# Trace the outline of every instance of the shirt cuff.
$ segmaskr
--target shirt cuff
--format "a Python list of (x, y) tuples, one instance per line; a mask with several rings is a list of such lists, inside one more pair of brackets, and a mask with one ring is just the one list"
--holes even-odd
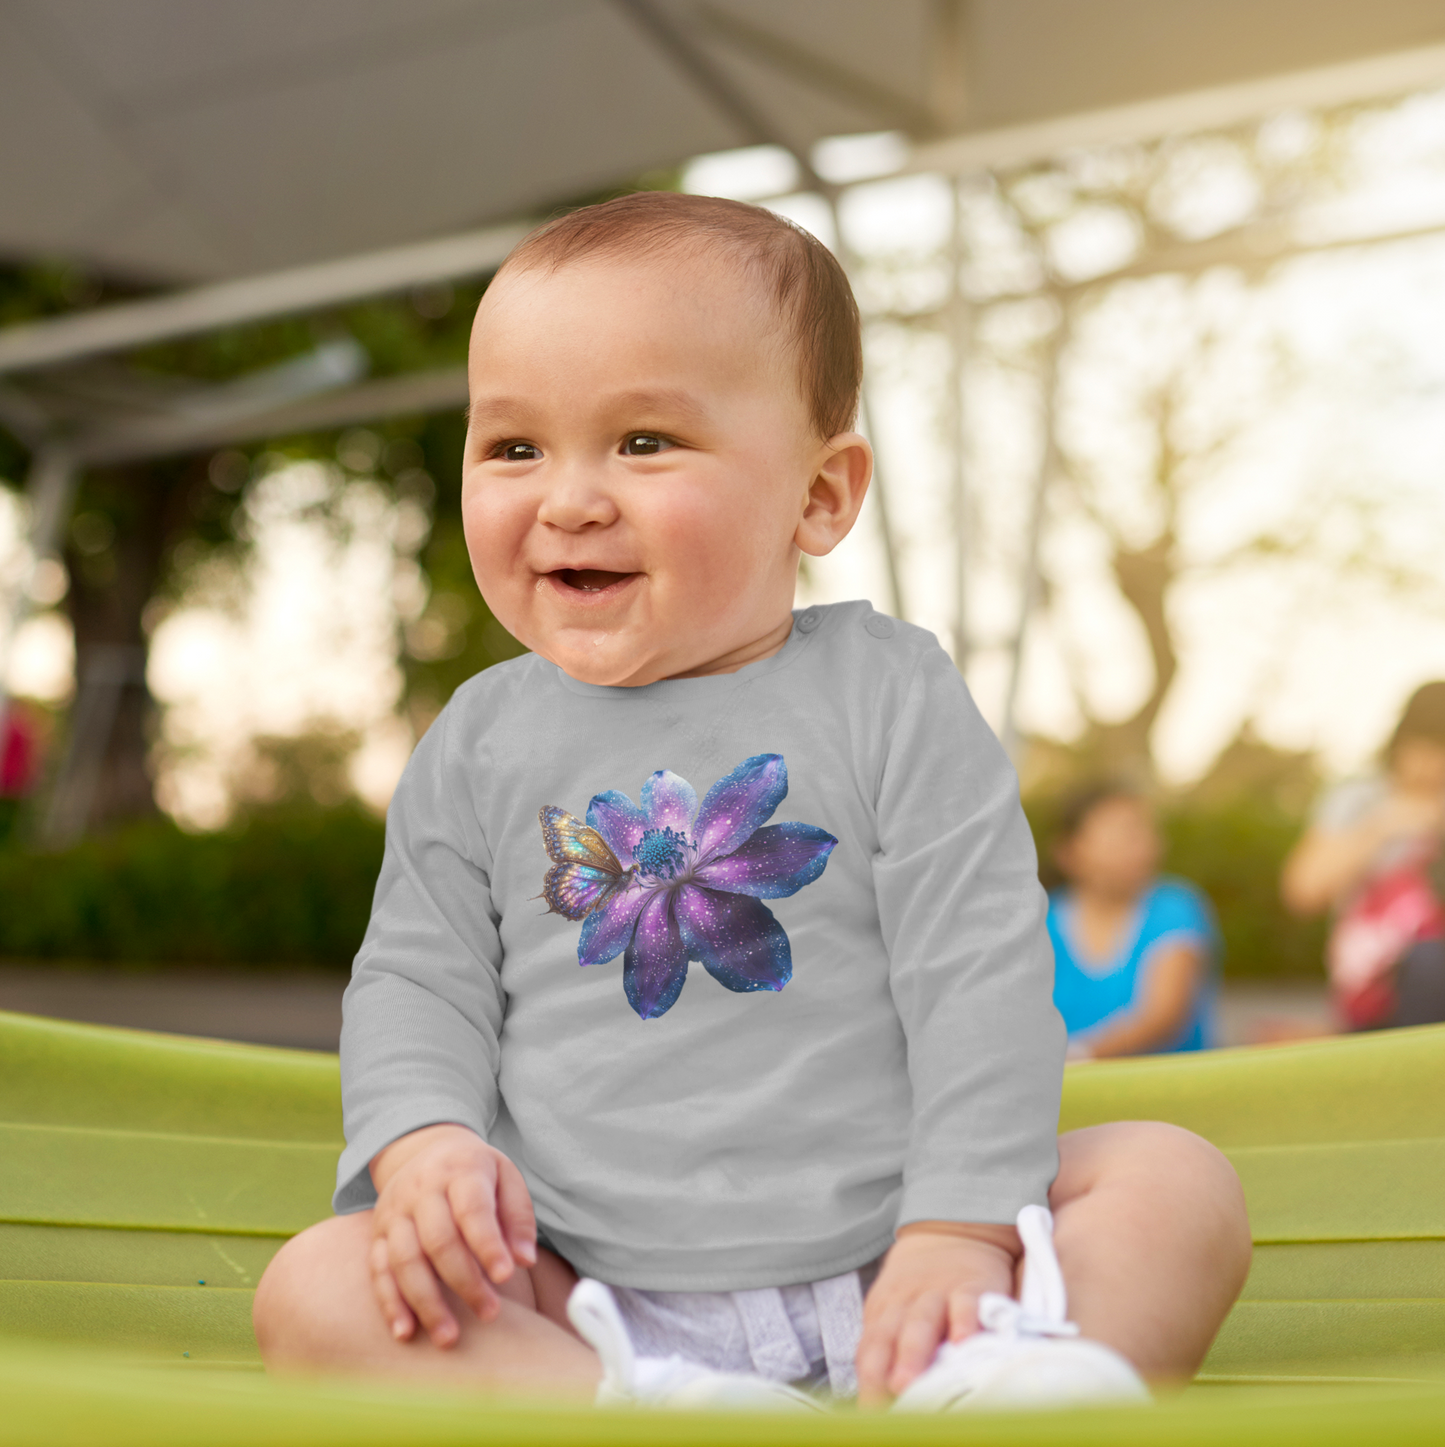
[(905, 1184), (897, 1222), (898, 1227), (917, 1222), (933, 1220), (974, 1224), (997, 1224), (1014, 1225), (1021, 1209), (1028, 1204), (1048, 1205), (1048, 1193), (1053, 1178), (1046, 1176), (981, 1179), (977, 1177), (941, 1175), (908, 1180)]
[(332, 1199), (333, 1210), (339, 1215), (361, 1211), (375, 1206), (377, 1194), (369, 1172), (369, 1163), (384, 1148), (401, 1137), (427, 1126), (446, 1123), (464, 1125), (486, 1140), (486, 1126), (474, 1110), (452, 1100), (412, 1100), (388, 1110), (364, 1125), (353, 1139), (349, 1140), (338, 1162), (337, 1186)]

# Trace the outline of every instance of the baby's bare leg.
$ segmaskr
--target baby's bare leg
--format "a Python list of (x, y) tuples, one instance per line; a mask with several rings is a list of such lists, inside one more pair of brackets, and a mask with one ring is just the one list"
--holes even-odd
[(1049, 1200), (1055, 1215), (1055, 1240), (1068, 1291), (1071, 1318), (1078, 1322), (1084, 1335), (1114, 1347), (1152, 1381), (1184, 1383), (1194, 1375), (1245, 1280), (1250, 1263), (1251, 1242), (1242, 1188), (1229, 1162), (1211, 1144), (1178, 1127), (1152, 1122), (1121, 1122), (1077, 1130), (1060, 1138), (1061, 1168)]
[(537, 1392), (591, 1401), (602, 1373), (597, 1357), (566, 1325), (565, 1302), (576, 1277), (564, 1261), (543, 1249), (531, 1271), (523, 1269), (496, 1290), (502, 1298), (499, 1317), (484, 1324), (452, 1293), (445, 1294), (462, 1332), (455, 1346), (439, 1350), (420, 1329), (410, 1342), (394, 1339), (374, 1295), (367, 1261), (372, 1238), (370, 1211), (325, 1220), (289, 1241), (274, 1258), (259, 1284), (252, 1314), (265, 1366), (272, 1371), (373, 1374), (463, 1382), (522, 1393)]

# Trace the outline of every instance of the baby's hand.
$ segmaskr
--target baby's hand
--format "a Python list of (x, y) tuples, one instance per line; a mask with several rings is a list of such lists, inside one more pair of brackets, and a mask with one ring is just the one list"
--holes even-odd
[(857, 1354), (860, 1405), (875, 1405), (900, 1392), (929, 1365), (943, 1340), (957, 1341), (978, 1330), (976, 1300), (985, 1291), (1013, 1294), (1014, 1267), (1021, 1250), (1015, 1229), (1009, 1226), (918, 1221), (901, 1228), (865, 1301), (863, 1331)]
[(393, 1142), (372, 1160), (371, 1173), (379, 1194), (374, 1214), (370, 1266), (376, 1298), (396, 1340), (412, 1339), (418, 1319), (438, 1348), (453, 1346), (461, 1332), (440, 1288), (444, 1282), (484, 1321), (493, 1319), (501, 1308), (492, 1284), (506, 1282), (518, 1264), (536, 1264), (535, 1221), (529, 1194), (520, 1172), (509, 1159), (462, 1125), (440, 1124), (417, 1130)]

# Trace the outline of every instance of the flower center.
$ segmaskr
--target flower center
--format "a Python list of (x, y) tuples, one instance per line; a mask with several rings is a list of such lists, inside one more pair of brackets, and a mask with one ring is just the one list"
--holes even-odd
[(641, 873), (654, 878), (672, 880), (684, 867), (686, 860), (685, 852), (688, 842), (684, 835), (669, 828), (648, 830), (643, 835), (635, 851), (635, 861)]

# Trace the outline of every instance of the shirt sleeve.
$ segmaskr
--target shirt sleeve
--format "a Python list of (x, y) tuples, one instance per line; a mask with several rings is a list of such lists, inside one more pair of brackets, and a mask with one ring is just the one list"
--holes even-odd
[(925, 1219), (1012, 1223), (1023, 1204), (1044, 1203), (1058, 1168), (1057, 1133), (1066, 1035), (1052, 1000), (1053, 960), (1033, 840), (1021, 807), (1015, 773), (947, 655), (935, 647), (924, 653), (885, 746), (878, 795), (879, 850), (873, 871), (884, 939), (889, 952), (892, 992), (907, 1038), (913, 1109), (899, 1224)]
[(1148, 921), (1148, 938), (1143, 945), (1151, 955), (1162, 944), (1183, 941), (1197, 943), (1206, 954), (1212, 955), (1218, 948), (1219, 934), (1212, 907), (1207, 898), (1194, 886), (1182, 880), (1166, 880), (1161, 884)]
[(1311, 827), (1327, 833), (1347, 831), (1359, 824), (1388, 794), (1388, 786), (1377, 776), (1343, 781), (1326, 790), (1314, 807), (1310, 820)]
[(498, 917), (491, 898), (488, 860), (477, 829), (470, 842), (456, 801), (470, 793), (448, 759), (447, 732), (453, 710), (445, 710), (415, 750), (388, 810), (385, 851), (369, 924), (342, 1004), (341, 1067), (345, 1146), (339, 1165), (333, 1208), (343, 1214), (371, 1207), (377, 1199), (367, 1165), (388, 1143), (423, 1126), (444, 1122), (462, 1123), (485, 1136), (493, 1124), (498, 1102), (499, 1039), (504, 1011)]

